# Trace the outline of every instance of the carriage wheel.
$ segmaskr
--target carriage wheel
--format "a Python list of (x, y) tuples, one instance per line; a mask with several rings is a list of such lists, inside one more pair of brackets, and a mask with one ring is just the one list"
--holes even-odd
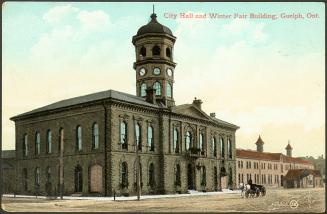
[(248, 198), (249, 196), (249, 192), (247, 190), (245, 193), (245, 197)]

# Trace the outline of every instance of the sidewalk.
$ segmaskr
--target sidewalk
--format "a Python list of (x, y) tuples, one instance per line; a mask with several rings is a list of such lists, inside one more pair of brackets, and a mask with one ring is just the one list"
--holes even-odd
[[(225, 194), (240, 194), (240, 190), (234, 190), (224, 189), (220, 192), (200, 192), (192, 190), (189, 190), (189, 194), (177, 194), (157, 195), (141, 195), (141, 200), (145, 199), (149, 199), (170, 198), (184, 197), (197, 196), (201, 196)], [(79, 197), (71, 196), (63, 196), (64, 201), (65, 200), (92, 200), (107, 201), (105, 200), (113, 201), (114, 197), (93, 197), (89, 196), (85, 197), (83, 196)], [(118, 196), (120, 197), (115, 197), (116, 202), (117, 201), (137, 200), (137, 196), (127, 196), (129, 197), (122, 196)], [(36, 198), (36, 197), (37, 196), (25, 195), (16, 195), (16, 198)], [(3, 197), (14, 198), (14, 194), (4, 194)], [(46, 199), (46, 197), (44, 196), (38, 196), (37, 198), (40, 199)], [(57, 196), (57, 200), (61, 199)]]

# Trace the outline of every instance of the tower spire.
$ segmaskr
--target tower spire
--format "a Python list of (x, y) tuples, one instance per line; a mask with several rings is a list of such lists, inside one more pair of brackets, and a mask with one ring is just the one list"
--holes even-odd
[(154, 3), (153, 6), (153, 15), (155, 13), (154, 10)]

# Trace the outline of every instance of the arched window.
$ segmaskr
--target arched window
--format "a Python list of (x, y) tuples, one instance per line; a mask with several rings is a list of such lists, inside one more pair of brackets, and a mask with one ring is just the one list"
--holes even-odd
[(128, 167), (126, 162), (122, 162), (121, 167), (121, 187), (123, 188), (127, 188), (128, 186)]
[(120, 143), (122, 144), (122, 148), (125, 149), (129, 148), (128, 147), (127, 140), (127, 123), (124, 121), (123, 120), (120, 124)]
[(173, 151), (176, 153), (180, 152), (179, 151), (179, 138), (178, 129), (176, 128), (174, 128), (173, 137)]
[(136, 145), (140, 151), (141, 150), (142, 150), (141, 134), (141, 127), (137, 122), (135, 125), (135, 139), (136, 137), (135, 141)]
[(35, 137), (35, 152), (37, 155), (40, 154), (40, 133), (38, 132), (36, 132)]
[(82, 167), (79, 165), (78, 164), (75, 168), (75, 177), (74, 175), (75, 179), (74, 179), (75, 181), (75, 192), (82, 192), (83, 190), (83, 176)]
[(64, 130), (65, 129), (61, 128), (59, 130), (59, 139), (58, 146), (60, 152), (63, 148), (64, 146)]
[(181, 174), (180, 165), (178, 164), (176, 165), (175, 180), (175, 185), (177, 186), (181, 186)]
[(221, 154), (221, 158), (224, 158), (225, 154), (225, 147), (223, 138), (221, 136), (220, 140)]
[(94, 149), (98, 149), (99, 147), (99, 131), (98, 124), (96, 123), (94, 123), (92, 127), (92, 148)]
[(28, 177), (27, 172), (27, 168), (23, 168), (22, 175), (22, 182), (24, 191), (27, 191), (28, 189), (28, 185), (27, 181)]
[(81, 126), (77, 126), (76, 137), (76, 147), (77, 151), (81, 151), (82, 149), (82, 128)]
[(156, 93), (155, 91), (156, 95), (161, 95), (161, 86), (160, 82), (155, 82), (153, 86), (153, 87), (156, 91)]
[(216, 138), (214, 137), (212, 137), (212, 141), (213, 155), (215, 157), (217, 157), (217, 145)]
[(155, 172), (154, 165), (152, 162), (149, 166), (149, 184), (152, 189), (155, 185)]
[(170, 58), (171, 56), (171, 52), (170, 48), (166, 48), (166, 56)]
[(140, 50), (140, 56), (145, 57), (146, 55), (146, 48), (144, 47), (143, 46)]
[(203, 151), (204, 151), (204, 134), (202, 133), (200, 133), (199, 144), (200, 144), (199, 147), (200, 145), (200, 150)]
[(48, 130), (47, 133), (47, 152), (48, 154), (52, 153), (52, 137), (51, 130)]
[(146, 89), (147, 87), (145, 83), (143, 83), (141, 84), (140, 93), (142, 97), (146, 96)]
[(160, 47), (156, 45), (152, 48), (152, 55), (155, 56), (159, 56), (160, 54)]
[(152, 126), (148, 126), (148, 131), (147, 135), (148, 141), (147, 139), (148, 143), (149, 148), (150, 146), (150, 151), (154, 151), (154, 145), (153, 134), (153, 130)]
[(192, 140), (192, 136), (190, 132), (188, 131), (187, 130), (186, 137), (186, 142), (185, 140), (186, 144), (186, 150), (188, 150), (192, 147), (191, 144)]
[(23, 141), (23, 148), (22, 146), (23, 152), (23, 156), (25, 156), (25, 158), (28, 154), (28, 135), (26, 134), (24, 134)]
[(103, 187), (102, 182), (102, 177), (103, 179), (102, 172), (102, 166), (98, 165), (94, 165), (90, 167), (90, 192), (95, 192), (99, 193), (102, 192)]
[(50, 183), (51, 181), (51, 168), (48, 166), (46, 169), (46, 183)]
[(206, 186), (206, 167), (204, 166), (202, 168), (201, 185), (203, 186)]
[(230, 138), (228, 138), (228, 150), (229, 158), (231, 159), (233, 157), (232, 152), (232, 142)]
[(35, 169), (35, 186), (38, 187), (40, 186), (40, 170), (37, 166)]
[(170, 83), (167, 83), (166, 88), (166, 93), (167, 97), (172, 97), (172, 88)]

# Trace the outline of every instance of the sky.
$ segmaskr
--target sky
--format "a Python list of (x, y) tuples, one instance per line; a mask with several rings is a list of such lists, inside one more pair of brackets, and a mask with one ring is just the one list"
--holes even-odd
[[(285, 148), (289, 140), (293, 148), (293, 156), (314, 156), (325, 155), (325, 7), (323, 3), (294, 2), (287, 3), (169, 3), (154, 2), (158, 21), (171, 29), (177, 38), (174, 49), (174, 60), (177, 64), (175, 71), (174, 96), (177, 105), (191, 103), (195, 97), (203, 101), (202, 109), (208, 113), (215, 112), (217, 118), (240, 126), (236, 133), (236, 148), (255, 149), (255, 142), (260, 134), (265, 143), (264, 151), (285, 153)], [(2, 149), (15, 149), (15, 129), (14, 122), (8, 119), (13, 116), (65, 99), (110, 89), (135, 94), (135, 71), (132, 66), (135, 59), (135, 51), (131, 41), (138, 29), (149, 21), (153, 3), (103, 3), (5, 2), (2, 6)], [(179, 17), (180, 13), (206, 14), (210, 13), (231, 14), (231, 19), (183, 19)], [(249, 18), (250, 14), (275, 14), (279, 18), (275, 20), (265, 18), (257, 19)], [(234, 18), (234, 14), (247, 14), (247, 18)], [(177, 14), (177, 19), (170, 18), (169, 14)], [(304, 18), (291, 18), (300, 13)], [(283, 18), (285, 13), (290, 18)], [(311, 18), (307, 18), (307, 14), (311, 14)]]

